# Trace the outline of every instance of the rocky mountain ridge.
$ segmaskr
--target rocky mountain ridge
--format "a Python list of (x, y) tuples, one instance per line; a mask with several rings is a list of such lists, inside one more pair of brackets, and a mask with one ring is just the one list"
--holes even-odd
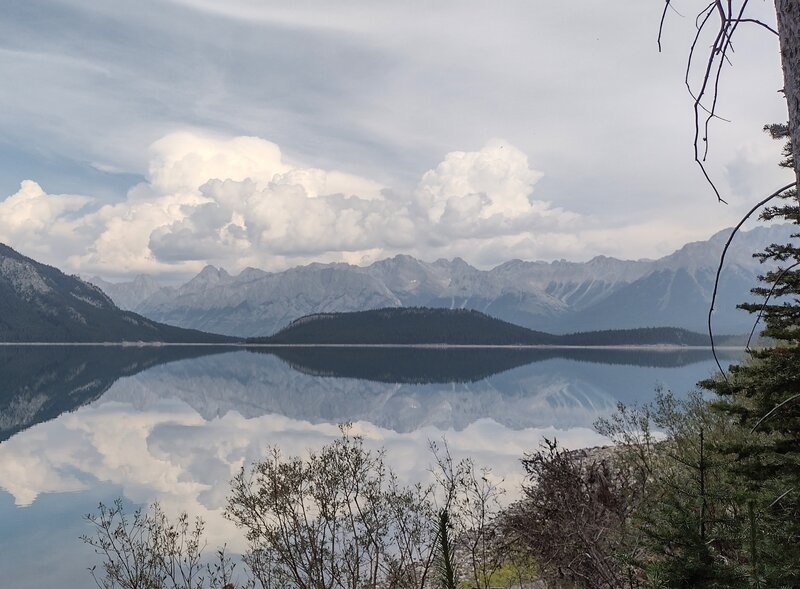
[(231, 339), (197, 331), (161, 324), (130, 311), (122, 310), (99, 288), (74, 276), (69, 276), (56, 269), (26, 257), (7, 246), (0, 244), (0, 342), (97, 342), (150, 341), (183, 343), (220, 342)]
[[(690, 243), (662, 259), (622, 260), (600, 255), (586, 262), (511, 260), (489, 270), (479, 270), (459, 258), (426, 262), (403, 254), (362, 267), (346, 264), (311, 264), (273, 273), (248, 267), (236, 276), (210, 265), (182, 286), (158, 288), (153, 278), (142, 275), (131, 282), (115, 284), (92, 278), (118, 305), (167, 324), (247, 337), (270, 335), (303, 315), (324, 312), (346, 312), (380, 308), (418, 306), (473, 309), (528, 328), (556, 333), (609, 329), (670, 326), (703, 332), (720, 253), (731, 231), (724, 229), (705, 241)], [(751, 255), (769, 243), (786, 241), (795, 228), (791, 225), (760, 227), (736, 235), (722, 275), (715, 319), (715, 328), (724, 333), (748, 333), (753, 319), (735, 307), (738, 303), (753, 299), (749, 293), (763, 269)]]

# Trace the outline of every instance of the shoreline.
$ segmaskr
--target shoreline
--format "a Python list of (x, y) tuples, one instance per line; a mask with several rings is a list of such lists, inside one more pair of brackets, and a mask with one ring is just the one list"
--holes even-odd
[[(498, 349), (521, 350), (533, 349), (550, 350), (639, 350), (673, 352), (677, 351), (704, 350), (712, 351), (712, 346), (692, 346), (672, 344), (616, 345), (601, 346), (557, 345), (493, 344), (391, 344), (305, 343), (289, 344), (236, 342), (218, 343), (209, 343), (139, 342), (0, 342), (0, 347), (120, 347), (126, 348), (191, 347), (267, 348), (363, 348), (386, 349), (398, 348), (425, 349)], [(725, 350), (736, 351), (745, 350), (746, 346), (714, 346), (713, 350)]]

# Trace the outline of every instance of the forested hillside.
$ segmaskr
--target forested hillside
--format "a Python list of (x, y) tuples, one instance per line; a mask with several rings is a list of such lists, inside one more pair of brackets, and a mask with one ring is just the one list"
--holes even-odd
[[(294, 321), (288, 327), (269, 337), (249, 339), (249, 343), (287, 344), (402, 345), (520, 345), (553, 346), (619, 346), (652, 345), (709, 346), (709, 336), (675, 328), (650, 328), (591, 332), (557, 335), (527, 329), (489, 316), (474, 310), (418, 308), (390, 308), (349, 313), (333, 313), (309, 315)], [(717, 344), (735, 344), (738, 340), (730, 337), (719, 337)]]

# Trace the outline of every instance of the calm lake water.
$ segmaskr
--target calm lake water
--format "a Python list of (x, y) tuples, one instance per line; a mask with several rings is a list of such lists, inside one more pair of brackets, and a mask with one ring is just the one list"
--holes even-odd
[[(427, 479), (429, 462), (428, 442), (445, 437), (455, 457), (470, 456), (504, 479), (511, 494), (521, 481), (520, 456), (540, 443), (542, 436), (556, 437), (568, 448), (603, 444), (592, 428), (593, 421), (612, 412), (617, 402), (647, 402), (659, 385), (682, 395), (716, 370), (708, 351), (446, 349), (242, 349), (199, 347), (0, 347), (0, 587), (11, 577), (15, 589), (47, 589), (94, 586), (86, 568), (95, 562), (91, 551), (77, 539), (88, 530), (82, 516), (121, 496), (133, 506), (158, 500), (169, 514), (185, 509), (206, 519), (210, 546), (226, 543), (235, 551), (242, 548), (239, 533), (221, 517), (230, 479), (240, 467), (261, 457), (268, 446), (278, 446), (289, 454), (298, 454), (338, 437), (338, 423), (349, 422), (373, 447), (386, 447), (389, 465), (406, 481)], [(737, 358), (724, 354), (724, 366)]]

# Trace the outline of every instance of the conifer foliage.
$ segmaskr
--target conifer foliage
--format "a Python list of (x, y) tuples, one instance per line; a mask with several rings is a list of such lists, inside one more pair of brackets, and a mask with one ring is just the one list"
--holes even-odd
[[(756, 585), (772, 587), (800, 585), (800, 437), (800, 242), (800, 226), (789, 243), (773, 244), (755, 256), (771, 268), (760, 277), (761, 285), (752, 291), (759, 300), (741, 305), (763, 323), (763, 335), (773, 339), (774, 345), (761, 349), (749, 350), (747, 360), (731, 368), (730, 373), (700, 384), (720, 395), (720, 400), (715, 405), (716, 409), (733, 418), (746, 434), (723, 443), (719, 450), (733, 458), (732, 475), (737, 478), (744, 494), (752, 580)], [(797, 189), (781, 193), (779, 203), (765, 209), (761, 216), (764, 221), (782, 220), (800, 224)], [(773, 125), (766, 128), (775, 138), (788, 138), (788, 126)], [(793, 169), (794, 163), (788, 144), (782, 166)]]

